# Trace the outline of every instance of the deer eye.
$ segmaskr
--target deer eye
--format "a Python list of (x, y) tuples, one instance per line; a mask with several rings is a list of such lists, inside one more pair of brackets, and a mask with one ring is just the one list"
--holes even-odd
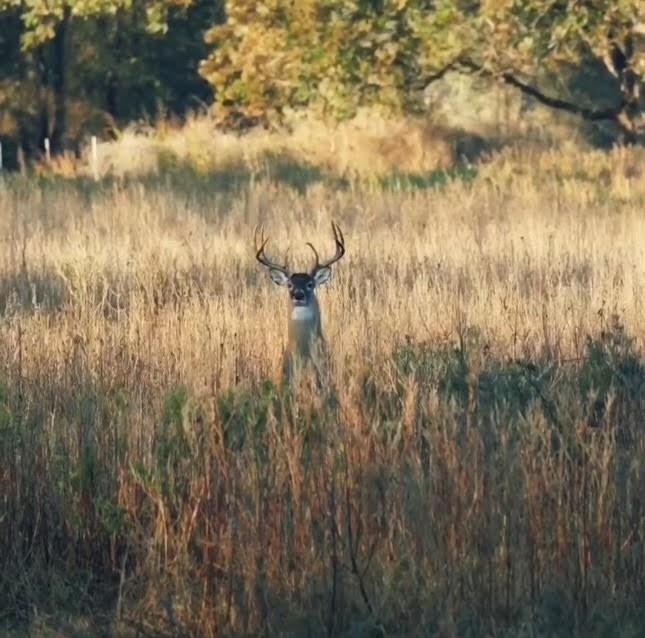
[(307, 288), (308, 290), (312, 290), (314, 287), (314, 286), (313, 282), (309, 282), (308, 284), (307, 282)]
[(290, 280), (287, 284), (287, 286), (289, 290), (293, 289), (293, 284)]

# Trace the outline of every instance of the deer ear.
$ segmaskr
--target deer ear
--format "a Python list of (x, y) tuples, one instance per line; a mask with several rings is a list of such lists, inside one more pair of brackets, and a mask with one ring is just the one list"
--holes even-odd
[(289, 277), (283, 272), (279, 270), (275, 269), (269, 269), (269, 275), (272, 281), (276, 284), (282, 286), (286, 285), (289, 281)]
[(331, 278), (332, 271), (330, 267), (324, 267), (319, 269), (315, 272), (313, 276), (316, 286), (319, 286), (328, 282)]

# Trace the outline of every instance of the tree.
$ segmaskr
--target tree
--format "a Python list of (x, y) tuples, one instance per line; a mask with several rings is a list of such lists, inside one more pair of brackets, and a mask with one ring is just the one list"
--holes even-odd
[(240, 125), (269, 122), (281, 118), (286, 107), (313, 106), (340, 118), (352, 115), (360, 104), (377, 102), (398, 109), (415, 109), (419, 107), (421, 92), (427, 83), (441, 74), (464, 50), (466, 23), (462, 12), (450, 2), (426, 0), (303, 0), (297, 3), (286, 0), (230, 0), (227, 4), (227, 21), (209, 31), (205, 38), (214, 49), (199, 69), (215, 90), (215, 111), (221, 122)]
[[(450, 69), (486, 74), (508, 83), (553, 108), (563, 109), (590, 120), (612, 120), (633, 140), (641, 124), (644, 69), (642, 40), (645, 36), (642, 3), (638, 0), (453, 0), (306, 0), (296, 3), (285, 0), (229, 0), (226, 23), (212, 28), (206, 37), (213, 50), (199, 69), (215, 90), (215, 111), (222, 122), (248, 124), (278, 120), (287, 108), (312, 105), (340, 117), (350, 115), (360, 103), (378, 102), (397, 109), (417, 110), (423, 89)], [(573, 71), (584, 74), (595, 67), (605, 72), (603, 97), (578, 94), (567, 86)], [(554, 76), (559, 79), (556, 93), (552, 94)]]
[[(643, 86), (645, 78), (645, 5), (639, 0), (592, 0), (585, 2), (573, 0), (492, 0), (482, 4), (477, 23), (480, 36), (477, 48), (471, 56), (462, 60), (465, 68), (495, 76), (551, 107), (568, 111), (591, 121), (609, 120), (618, 125), (628, 140), (635, 140), (643, 126)], [(605, 95), (573, 94), (565, 84), (560, 86), (559, 95), (541, 88), (540, 83), (546, 76), (567, 77), (572, 70), (582, 73), (596, 71), (604, 75)]]
[[(22, 144), (28, 151), (41, 144), (43, 137), (50, 136), (54, 153), (67, 145), (69, 111), (73, 101), (79, 99), (92, 108), (108, 111), (115, 117), (122, 113), (128, 116), (141, 115), (141, 106), (155, 108), (155, 101), (175, 100), (169, 85), (177, 86), (177, 94), (188, 94), (201, 81), (196, 73), (197, 62), (204, 55), (201, 31), (205, 20), (209, 26), (216, 20), (222, 6), (211, 0), (67, 0), (0, 0), (0, 53), (5, 46), (11, 56), (0, 56), (0, 103), (10, 112), (19, 130)], [(173, 41), (168, 29), (175, 26), (178, 38)], [(192, 74), (186, 65), (193, 65)], [(139, 107), (129, 108), (136, 101)]]

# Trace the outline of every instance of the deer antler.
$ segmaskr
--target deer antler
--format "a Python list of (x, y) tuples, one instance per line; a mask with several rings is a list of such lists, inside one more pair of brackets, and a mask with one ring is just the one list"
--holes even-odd
[(268, 268), (279, 271), (288, 276), (290, 275), (286, 265), (281, 265), (270, 260), (266, 255), (264, 251), (265, 247), (269, 240), (269, 236), (265, 238), (263, 226), (259, 229), (261, 234), (260, 244), (258, 244), (258, 228), (256, 225), (254, 236), (254, 240), (256, 251), (256, 259), (263, 265)]
[(345, 241), (341, 230), (339, 226), (332, 221), (332, 228), (334, 236), (336, 248), (336, 252), (332, 258), (326, 261), (321, 263), (319, 255), (316, 249), (311, 243), (307, 242), (307, 246), (310, 247), (314, 254), (316, 262), (312, 270), (312, 276), (321, 269), (329, 267), (343, 256), (345, 252)]

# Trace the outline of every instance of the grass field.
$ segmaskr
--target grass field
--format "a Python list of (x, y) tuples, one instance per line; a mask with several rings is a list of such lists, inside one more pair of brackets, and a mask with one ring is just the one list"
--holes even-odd
[[(5, 178), (0, 184), (0, 626), (5, 635), (86, 636), (340, 635), (345, 636), (641, 636), (645, 630), (645, 156), (643, 149), (536, 151), (515, 148), (498, 154), (461, 178), (335, 181), (295, 165), (251, 174), (240, 168), (217, 176), (180, 172), (96, 183), (80, 178)], [(286, 337), (287, 299), (253, 260), (253, 227), (262, 222), (271, 238), (271, 253), (308, 265), (307, 240), (332, 251), (331, 218), (343, 227), (348, 253), (334, 268), (334, 280), (319, 294), (330, 355), (330, 388), (318, 393), (305, 384), (285, 394), (279, 384), (280, 360)]]

